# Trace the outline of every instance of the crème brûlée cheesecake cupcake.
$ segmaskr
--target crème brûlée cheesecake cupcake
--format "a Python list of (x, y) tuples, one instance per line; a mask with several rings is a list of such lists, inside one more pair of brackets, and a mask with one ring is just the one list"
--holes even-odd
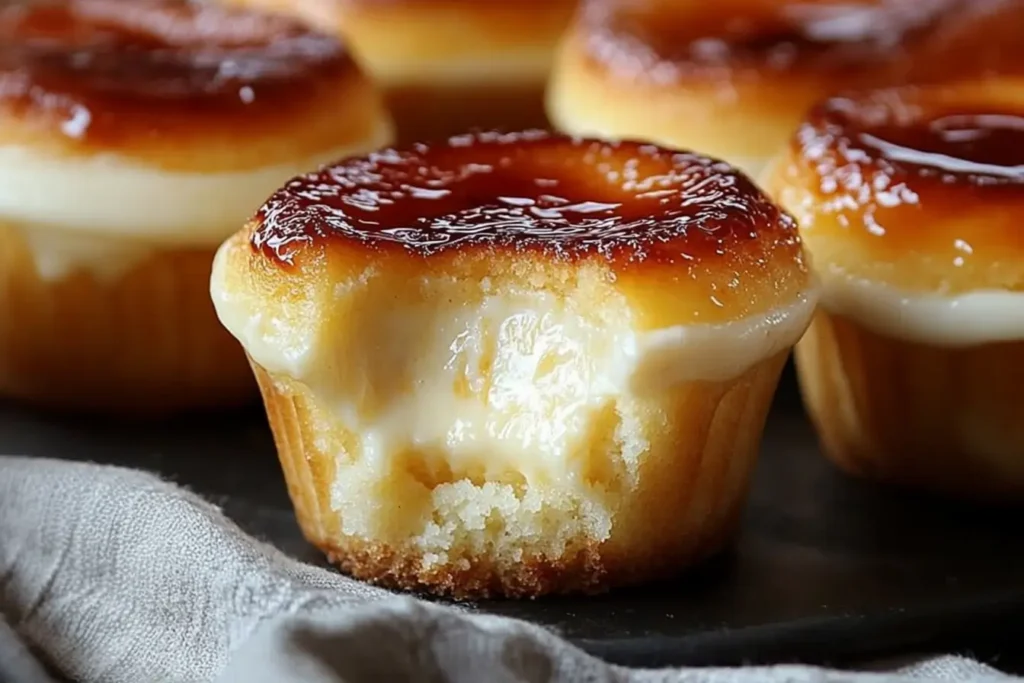
[(886, 84), (893, 66), (954, 9), (952, 0), (822, 0), (815, 2), (764, 0), (586, 0), (560, 47), (548, 94), (548, 113), (555, 127), (570, 134), (646, 140), (671, 147), (696, 150), (728, 161), (757, 179), (764, 164), (782, 150), (809, 107), (838, 89)]
[(633, 143), (611, 144), (532, 132), (466, 136), (358, 157), (292, 181), (272, 197), (249, 225), (223, 245), (215, 261), (211, 291), (221, 319), (247, 350), (260, 384), (299, 522), (307, 537), (347, 572), (388, 585), (465, 597), (486, 595), (531, 596), (554, 592), (593, 592), (671, 574), (726, 545), (737, 521), (770, 402), (788, 352), (810, 321), (815, 295), (794, 223), (741, 175), (720, 161)]
[(1004, 80), (886, 91), (828, 100), (813, 112), (765, 185), (797, 219), (810, 256), (823, 284), (820, 310), (795, 354), (806, 404), (828, 455), (847, 470), (877, 479), (964, 496), (1020, 498), (1024, 495), (1024, 232), (1024, 80)]
[(258, 393), (243, 353), (219, 324), (208, 296), (209, 271), (216, 248), (283, 182), (330, 159), (375, 148), (390, 141), (390, 123), (380, 97), (337, 40), (282, 18), (168, 0), (59, 0), (43, 3), (18, 3), (0, 8), (0, 291), (0, 395), (61, 407), (116, 411), (159, 412), (257, 401)]
[(361, 64), (384, 90), (397, 126), (399, 140), (404, 143), (441, 139), (473, 129), (518, 130), (531, 127), (545, 127), (544, 91), (553, 60), (555, 48), (575, 9), (576, 0), (226, 0), (233, 3), (270, 8), (304, 17), (322, 29), (337, 32), (351, 45)]

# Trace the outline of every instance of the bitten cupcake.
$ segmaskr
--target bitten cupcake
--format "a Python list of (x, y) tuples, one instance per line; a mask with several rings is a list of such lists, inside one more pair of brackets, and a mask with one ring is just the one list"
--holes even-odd
[(782, 149), (809, 107), (838, 88), (879, 85), (888, 81), (890, 68), (958, 4), (953, 0), (879, 0), (798, 2), (769, 0), (585, 0), (573, 27), (569, 30), (557, 58), (548, 97), (549, 117), (564, 132), (610, 138), (641, 139), (676, 148), (692, 149), (726, 160), (757, 178), (765, 162)]
[(0, 293), (0, 395), (63, 407), (110, 411), (155, 412), (234, 404), (258, 397), (243, 353), (219, 324), (208, 295), (210, 265), (217, 246), (284, 180), (336, 157), (367, 151), (389, 141), (390, 125), (379, 97), (337, 41), (284, 19), (166, 0), (58, 0), (44, 3), (22, 3), (0, 7)]
[(354, 158), (294, 180), (273, 195), (251, 223), (222, 246), (215, 261), (211, 291), (221, 320), (246, 348), (259, 381), (293, 501), (304, 534), (344, 570), (381, 584), (465, 597), (601, 590), (671, 574), (726, 545), (736, 525), (771, 399), (786, 356), (809, 322), (815, 297), (794, 223), (733, 168), (704, 157), (630, 143), (612, 144), (531, 132), (457, 137), (433, 146), (421, 144)]
[(796, 360), (806, 403), (828, 455), (847, 470), (873, 478), (960, 495), (1019, 498), (1024, 494), (1024, 238), (1024, 80), (1002, 80), (933, 88), (886, 90), (863, 96), (834, 98), (819, 106), (800, 129), (792, 147), (766, 183), (771, 193), (797, 218), (809, 252), (823, 282), (822, 306), (805, 339), (797, 347)]
[(558, 41), (569, 22), (577, 0), (307, 0), (224, 0), (231, 3), (268, 8), (301, 16), (320, 28), (343, 35), (368, 73), (383, 87), (402, 143), (441, 139), (473, 129), (517, 130), (547, 126), (544, 104), (544, 91)]

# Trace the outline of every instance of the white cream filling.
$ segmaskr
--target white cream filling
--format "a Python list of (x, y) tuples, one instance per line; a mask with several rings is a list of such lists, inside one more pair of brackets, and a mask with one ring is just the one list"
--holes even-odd
[(287, 180), (333, 160), (375, 149), (391, 141), (391, 124), (382, 124), (371, 138), (361, 144), (342, 147), (292, 162), (243, 171), (206, 173), (166, 171), (110, 154), (78, 157), (48, 156), (28, 147), (11, 145), (0, 147), (0, 223), (22, 231), (44, 278), (58, 279), (79, 268), (103, 275), (117, 274), (160, 247), (214, 247), (239, 228), (269, 196)]
[(633, 391), (640, 393), (652, 392), (667, 386), (688, 381), (727, 381), (738, 376), (761, 361), (787, 349), (796, 343), (806, 330), (818, 299), (816, 289), (801, 294), (795, 302), (782, 308), (727, 323), (683, 325), (636, 334), (636, 350), (630, 375)]
[(912, 342), (949, 347), (964, 347), (988, 343), (1024, 340), (1024, 293), (995, 290), (979, 290), (957, 295), (943, 295), (907, 292), (883, 283), (870, 281), (843, 273), (832, 272), (823, 277), (822, 307), (832, 313), (850, 318), (879, 334)]
[[(343, 321), (331, 323), (322, 303), (314, 305), (255, 301), (250, 293), (232, 291), (225, 282), (227, 244), (216, 257), (210, 291), (220, 319), (260, 367), (306, 385), (327, 413), (344, 424), (357, 439), (356, 453), (345, 455), (384, 473), (396, 453), (439, 453), (455, 475), (476, 472), (488, 481), (504, 481), (512, 471), (531, 481), (549, 481), (602, 437), (593, 432), (616, 421), (629, 422), (638, 406), (685, 382), (728, 381), (794, 344), (809, 324), (817, 298), (814, 290), (771, 312), (728, 323), (685, 325), (654, 331), (635, 331), (626, 303), (598, 315), (581, 315), (570, 302), (551, 294), (528, 291), (485, 295), (477, 305), (459, 305), (455, 287), (430, 284), (431, 296), (418, 306), (391, 306), (373, 271), (339, 288), (346, 315)], [(355, 308), (349, 304), (365, 296)]]

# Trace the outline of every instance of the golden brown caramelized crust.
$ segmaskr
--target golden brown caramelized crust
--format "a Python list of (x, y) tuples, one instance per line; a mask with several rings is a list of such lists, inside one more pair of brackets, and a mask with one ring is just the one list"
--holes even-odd
[[(339, 41), (283, 18), (192, 3), (185, 0), (58, 0), (44, 3), (17, 3), (0, 8), (0, 143), (46, 145), (65, 153), (94, 150), (140, 157), (169, 167), (231, 168), (273, 164), (365, 139), (379, 122), (380, 111), (372, 89)], [(341, 106), (350, 115), (336, 116)]]
[(815, 2), (778, 2), (774, 0), (727, 0), (711, 3), (704, 2), (589, 0), (581, 13), (588, 51), (593, 60), (616, 75), (665, 83), (697, 80), (712, 87), (723, 87), (734, 81), (777, 78), (826, 79), (832, 87), (837, 79), (857, 78), (892, 60), (894, 55), (930, 29), (956, 3), (951, 0), (827, 0)]
[(614, 136), (638, 135), (664, 144), (677, 145), (721, 156), (754, 170), (760, 158), (777, 153), (809, 106), (838, 88), (886, 85), (901, 55), (909, 51), (957, 6), (958, 0), (861, 0), (857, 2), (778, 2), (774, 0), (725, 0), (718, 2), (651, 0), (586, 0), (564, 45), (549, 96), (549, 113), (562, 130)]
[(796, 216), (818, 267), (830, 268), (909, 289), (950, 293), (980, 288), (1024, 290), (1024, 235), (1019, 228), (1024, 217), (1024, 80), (1007, 79), (938, 87), (891, 89), (858, 96), (832, 98), (817, 107), (795, 135), (791, 152), (778, 163), (765, 185)]
[(407, 262), (410, 273), (423, 259), (444, 260), (453, 271), (478, 271), (481, 277), (512, 269), (535, 268), (537, 285), (568, 277), (581, 262), (591, 264), (639, 296), (663, 298), (674, 316), (690, 317), (651, 324), (730, 320), (790, 303), (808, 284), (795, 224), (744, 176), (727, 165), (705, 157), (632, 142), (608, 143), (576, 139), (542, 132), (460, 136), (433, 146), (419, 144), (405, 150), (391, 149), (356, 158), (293, 180), (270, 198), (250, 227), (251, 248), (271, 267), (286, 268), (302, 279), (321, 267), (350, 268)]

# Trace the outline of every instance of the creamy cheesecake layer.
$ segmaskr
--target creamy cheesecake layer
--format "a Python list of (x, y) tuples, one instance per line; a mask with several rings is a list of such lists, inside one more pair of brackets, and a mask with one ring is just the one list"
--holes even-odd
[[(226, 278), (229, 243), (217, 253), (212, 280), (212, 295), (220, 319), (258, 365), (272, 374), (298, 381), (361, 441), (352, 450), (377, 463), (373, 469), (389, 467), (388, 460), (410, 450), (428, 454), (436, 444), (439, 468), (484, 481), (526, 478), (526, 482), (548, 482), (594, 439), (594, 431), (687, 381), (727, 382), (794, 344), (808, 325), (817, 298), (813, 290), (802, 295), (794, 303), (757, 316), (719, 324), (684, 325), (639, 332), (624, 298), (595, 312), (584, 295), (576, 299), (524, 288), (492, 292), (488, 282), (466, 284), (440, 278), (424, 278), (421, 301), (386, 306), (374, 269), (335, 287), (336, 302), (370, 301), (354, 309), (327, 301), (308, 311), (308, 325), (293, 325), (290, 313), (231, 289)], [(475, 302), (460, 301), (456, 295), (466, 287), (484, 292)], [(345, 307), (346, 313), (333, 322), (321, 312)]]
[(822, 307), (830, 312), (850, 318), (880, 334), (909, 341), (944, 347), (962, 347), (991, 343), (1024, 340), (1024, 293), (1001, 290), (980, 290), (952, 295), (932, 294), (906, 291), (884, 284), (833, 271), (823, 277)]
[(69, 157), (46, 155), (27, 147), (0, 147), (0, 222), (18, 228), (33, 251), (41, 276), (56, 280), (79, 268), (104, 276), (120, 273), (157, 247), (214, 247), (246, 220), (272, 191), (289, 178), (335, 160), (375, 149), (391, 139), (390, 124), (382, 124), (368, 142), (337, 148), (289, 163), (235, 172), (205, 173), (167, 171), (112, 155)]

